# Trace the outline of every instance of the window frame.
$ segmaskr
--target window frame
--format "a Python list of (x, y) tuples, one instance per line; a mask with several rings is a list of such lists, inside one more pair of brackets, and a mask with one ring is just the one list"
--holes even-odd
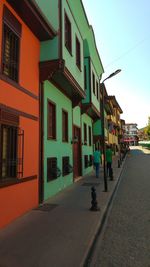
[(69, 166), (69, 162), (70, 160), (69, 156), (63, 156), (62, 159), (62, 175), (63, 177), (68, 175), (69, 173), (66, 169), (66, 165)]
[(93, 145), (92, 144), (92, 130), (91, 126), (88, 126), (88, 130), (89, 138), (89, 146)]
[[(57, 169), (57, 157), (48, 157), (47, 160), (47, 182), (53, 181), (53, 180), (57, 179), (57, 175), (55, 176), (53, 176), (50, 170), (51, 169), (53, 168), (49, 168), (52, 167), (53, 162), (52, 162), (53, 160), (55, 164), (54, 164), (56, 167)], [(50, 163), (50, 166), (49, 165)]]
[(76, 64), (80, 71), (81, 71), (81, 44), (78, 37), (76, 35)]
[(66, 12), (64, 14), (64, 38), (65, 46), (70, 54), (72, 55), (72, 27), (71, 22)]
[(93, 71), (92, 74), (92, 79), (93, 91), (93, 92), (95, 96), (95, 75)]
[(99, 100), (99, 85), (98, 81), (96, 81), (96, 85), (97, 95), (97, 100)]
[[(12, 179), (16, 179), (17, 177), (17, 163), (18, 145), (18, 127), (10, 125), (4, 124), (2, 124), (4, 123), (0, 124), (1, 138), (1, 156), (0, 175), (0, 179), (3, 180)], [(3, 158), (3, 153), (5, 154), (5, 158)], [(16, 161), (16, 164), (13, 162)], [(15, 132), (15, 136), (13, 136), (14, 134)], [(12, 139), (13, 137), (13, 141), (12, 143)], [(5, 149), (4, 147), (5, 144)], [(3, 163), (4, 160), (4, 165)], [(8, 148), (9, 146), (9, 150)], [(11, 163), (12, 161), (12, 165)]]
[(87, 145), (87, 125), (88, 124), (84, 123), (84, 145)]
[[(11, 112), (4, 109), (0, 109), (0, 145), (1, 149), (0, 154), (0, 185), (7, 182), (13, 182), (23, 177), (23, 172), (24, 152), (24, 130), (20, 129), (19, 126), (19, 116)], [(5, 144), (4, 141), (4, 137), (5, 139)]]
[[(2, 76), (3, 74), (5, 78), (7, 81), (7, 79), (17, 84), (19, 83), (19, 79), (20, 61), (20, 48), (21, 40), (22, 26), (15, 16), (14, 16), (8, 8), (4, 5), (3, 14), (2, 27), (2, 47), (1, 66), (1, 70)], [(5, 66), (7, 65), (6, 62), (5, 43), (6, 38), (5, 29), (7, 29), (7, 33), (8, 35), (8, 31), (13, 37), (13, 41), (17, 43), (17, 47), (11, 54), (12, 47), (14, 44), (14, 42), (12, 46), (12, 40), (11, 40), (9, 56), (9, 60), (8, 64), (9, 72), (12, 72), (7, 74), (4, 71)], [(14, 59), (14, 53), (15, 55), (16, 53), (16, 58)], [(17, 52), (15, 53), (14, 52), (15, 50)], [(16, 68), (14, 66), (15, 64), (16, 66)], [(16, 74), (15, 72), (15, 68), (16, 70)], [(13, 76), (12, 74), (13, 72)]]
[[(68, 138), (69, 134), (68, 133), (69, 127), (68, 122), (69, 124), (68, 115), (68, 111), (67, 111), (64, 109), (62, 109), (62, 142), (67, 142), (68, 144)], [(65, 121), (64, 120), (64, 116), (66, 116)]]
[[(57, 129), (56, 128), (57, 123), (56, 119), (57, 115), (56, 117), (57, 113), (56, 104), (53, 102), (49, 100), (47, 102), (47, 139), (50, 140), (56, 140)], [(50, 111), (49, 106), (50, 106), (55, 109), (52, 111), (54, 112), (54, 116), (52, 113), (52, 123), (51, 127), (52, 131), (52, 135), (50, 132), (50, 115), (49, 117)]]
[(88, 164), (88, 155), (84, 155), (84, 168), (88, 168), (89, 167)]
[(87, 68), (85, 64), (84, 67), (84, 90), (87, 90)]

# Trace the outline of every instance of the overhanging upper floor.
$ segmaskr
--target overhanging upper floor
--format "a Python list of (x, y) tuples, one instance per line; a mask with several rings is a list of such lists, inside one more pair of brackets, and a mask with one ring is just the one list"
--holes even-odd
[(68, 97), (72, 100), (73, 107), (74, 107), (79, 104), (84, 97), (85, 99), (85, 93), (78, 83), (77, 81), (69, 71), (65, 65), (65, 61), (63, 60), (52, 60), (50, 61), (40, 62), (40, 82), (45, 82), (43, 81), (48, 80), (56, 84), (57, 87)]

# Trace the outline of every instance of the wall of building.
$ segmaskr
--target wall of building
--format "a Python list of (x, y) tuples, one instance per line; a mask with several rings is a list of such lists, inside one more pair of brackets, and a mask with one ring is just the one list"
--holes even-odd
[[(72, 137), (72, 105), (71, 100), (64, 95), (60, 90), (51, 83), (49, 81), (45, 81), (44, 84), (44, 200), (60, 191), (73, 182), (73, 172), (68, 175), (63, 177), (62, 175), (56, 179), (52, 181), (47, 182), (47, 158), (52, 157), (56, 157), (57, 159), (57, 164), (62, 174), (62, 157), (65, 156), (69, 156), (71, 166), (72, 164), (73, 166), (72, 143), (71, 145)], [(48, 140), (47, 135), (47, 101), (49, 100), (56, 104), (56, 140)], [(68, 113), (68, 142), (62, 142), (62, 109), (65, 109)]]
[[(58, 0), (52, 1), (42, 0), (35, 0), (35, 1), (45, 16), (47, 20), (52, 26), (55, 31), (58, 32), (59, 28), (59, 22), (60, 24), (59, 17), (59, 2)], [(41, 46), (40, 61), (51, 60), (55, 60), (59, 58), (59, 37), (57, 34), (56, 37), (51, 40), (49, 40), (41, 42)]]
[[(84, 73), (83, 50), (83, 38), (78, 28), (75, 20), (74, 19), (66, 1), (62, 1), (62, 56), (65, 61), (65, 65), (77, 82), (84, 91)], [(72, 40), (71, 42), (72, 48), (71, 55), (70, 53), (66, 47), (65, 44), (65, 13), (66, 13), (70, 21), (71, 25), (71, 36)], [(79, 68), (76, 64), (76, 37), (77, 37), (80, 43), (80, 51), (81, 65), (79, 70)]]
[[(90, 67), (91, 71), (90, 75), (91, 77), (91, 101), (99, 112), (100, 110), (100, 103), (99, 101), (100, 97), (98, 100), (97, 95), (97, 82), (98, 84), (98, 89), (99, 87), (99, 78), (97, 73), (93, 62), (91, 60), (91, 69)], [(94, 95), (93, 88), (93, 73), (95, 76), (95, 93)], [(100, 90), (98, 90), (99, 92), (99, 98), (100, 96)]]
[[(88, 173), (92, 171), (93, 166), (87, 166), (89, 167), (85, 168), (84, 156), (87, 155), (88, 155), (88, 159), (90, 162), (90, 155), (93, 155), (93, 139), (91, 135), (91, 145), (89, 145), (89, 136), (88, 127), (91, 127), (91, 134), (92, 132), (92, 120), (87, 114), (83, 114), (82, 117), (82, 160), (83, 158), (82, 163), (82, 175), (86, 175)], [(87, 126), (87, 143), (85, 146), (84, 141), (84, 122)]]
[[(11, 181), (12, 185), (6, 186), (0, 182), (0, 203), (3, 205), (0, 205), (0, 227), (4, 226), (14, 219), (23, 214), (27, 211), (38, 205), (38, 184), (39, 168), (38, 164), (39, 154), (39, 105), (38, 101), (39, 89), (39, 69), (40, 45), (39, 41), (24, 23), (7, 3), (6, 1), (2, 0), (0, 3), (0, 52), (2, 50), (2, 23), (3, 5), (5, 4), (22, 25), (22, 32), (20, 42), (19, 80), (18, 84), (8, 79), (9, 81), (5, 81), (6, 75), (0, 75), (0, 86), (1, 90), (0, 97), (0, 108), (4, 108), (8, 112), (19, 116), (19, 128), (24, 131), (23, 163), (23, 176), (16, 181), (13, 177)], [(2, 53), (0, 53), (0, 58)]]

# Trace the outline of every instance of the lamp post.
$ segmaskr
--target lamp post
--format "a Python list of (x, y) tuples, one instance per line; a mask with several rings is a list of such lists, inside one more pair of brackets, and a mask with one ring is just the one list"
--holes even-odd
[(104, 109), (104, 83), (106, 80), (111, 78), (116, 75), (120, 72), (121, 72), (121, 69), (117, 69), (116, 71), (112, 73), (100, 83), (102, 90), (102, 103), (101, 107), (102, 115), (102, 141), (103, 157), (103, 165), (104, 181), (104, 192), (107, 192), (108, 190), (107, 180), (106, 169), (106, 157), (105, 152), (106, 154), (105, 136), (105, 126)]

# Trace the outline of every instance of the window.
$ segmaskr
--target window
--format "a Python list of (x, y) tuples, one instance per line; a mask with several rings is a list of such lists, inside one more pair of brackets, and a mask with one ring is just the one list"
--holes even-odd
[(97, 99), (99, 99), (99, 86), (97, 81), (96, 83), (97, 95)]
[(71, 31), (71, 24), (69, 19), (67, 15), (65, 13), (65, 45), (69, 52), (71, 53), (72, 51), (72, 46)]
[(67, 142), (68, 142), (68, 113), (67, 112), (63, 110), (62, 113), (62, 141)]
[(69, 172), (68, 173), (69, 167), (68, 169), (69, 165), (69, 157), (63, 157), (62, 160), (62, 172), (63, 176), (67, 175)]
[(56, 139), (56, 105), (53, 103), (49, 101), (48, 102), (48, 138), (51, 139)]
[(92, 166), (93, 164), (93, 155), (89, 155), (89, 166)]
[(87, 126), (84, 122), (84, 143), (86, 146), (87, 142)]
[(76, 38), (76, 64), (80, 70), (81, 67), (81, 54), (80, 47), (80, 43), (77, 37)]
[(91, 127), (90, 126), (88, 127), (89, 131), (89, 146), (91, 146)]
[(62, 175), (65, 176), (71, 173), (72, 171), (73, 173), (73, 168), (72, 167), (69, 163), (69, 157), (66, 156), (62, 158)]
[(4, 6), (3, 26), (3, 39), (2, 58), (2, 73), (8, 77), (16, 82), (18, 82), (19, 70), (19, 57), (20, 43), (21, 29), (21, 25), (18, 21), (9, 10), (5, 7)]
[(0, 179), (4, 180), (10, 178), (19, 178), (23, 176), (23, 142), (24, 134), (22, 130), (17, 127), (1, 124), (0, 127), (1, 136), (0, 143), (1, 150), (0, 161)]
[(87, 87), (87, 79), (86, 66), (84, 66), (84, 88), (86, 91)]
[(95, 76), (93, 72), (92, 76), (93, 84), (93, 92), (95, 95)]
[(15, 114), (5, 110), (1, 109), (0, 110), (0, 181), (5, 181), (6, 179), (21, 178), (23, 175), (23, 155), (24, 135), (24, 131), (18, 127), (19, 125), (19, 116), (15, 115)]
[(47, 181), (49, 181), (53, 180), (57, 178), (57, 158), (53, 157), (51, 158), (47, 158)]
[(2, 150), (1, 159), (2, 157), (1, 175), (2, 179), (5, 178), (12, 177), (12, 178), (17, 176), (17, 128), (15, 127), (5, 125), (1, 125), (1, 129), (2, 147), (1, 145)]
[(88, 166), (88, 155), (84, 155), (84, 167), (87, 168)]

